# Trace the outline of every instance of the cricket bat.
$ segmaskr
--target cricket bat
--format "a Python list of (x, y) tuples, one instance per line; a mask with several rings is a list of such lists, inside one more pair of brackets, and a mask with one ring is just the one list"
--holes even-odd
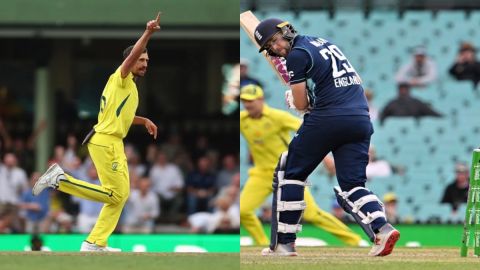
[[(271, 66), (281, 81), (284, 85), (289, 86), (289, 77), (288, 72), (286, 66), (286, 60), (282, 57), (276, 57), (268, 55), (266, 51), (264, 51), (261, 53), (267, 61)], [(243, 29), (247, 34), (251, 40), (256, 46), (259, 50), (260, 46), (257, 43), (254, 37), (254, 33), (255, 29), (260, 22), (256, 17), (251, 11), (246, 11), (240, 14), (240, 23)]]

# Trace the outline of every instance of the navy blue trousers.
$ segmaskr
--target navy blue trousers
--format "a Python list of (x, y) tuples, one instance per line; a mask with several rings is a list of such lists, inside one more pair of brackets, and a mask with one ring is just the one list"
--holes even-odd
[(363, 186), (366, 181), (366, 167), (368, 163), (368, 153), (371, 135), (373, 134), (373, 127), (368, 116), (345, 116), (317, 117), (314, 120), (312, 115), (307, 115), (302, 126), (300, 128), (289, 145), (289, 151), (286, 164), (285, 175), (285, 179), (305, 180), (320, 163), (329, 152), (333, 152), (338, 183), (342, 190), (349, 190), (360, 185)]
[[(333, 152), (338, 183), (343, 191), (348, 191), (359, 186), (365, 187), (366, 177), (366, 167), (368, 163), (368, 153), (371, 135), (375, 132), (368, 116), (340, 116), (322, 117), (311, 115), (306, 115), (302, 125), (292, 140), (289, 146), (288, 154), (285, 171), (285, 179), (300, 180), (304, 181), (315, 169), (329, 152)], [(303, 192), (299, 192), (299, 186), (292, 185), (282, 186), (282, 201), (290, 201), (303, 200)], [(283, 212), (280, 215), (280, 222), (291, 224), (296, 224), (299, 217), (299, 213), (292, 213), (297, 211)], [(285, 233), (280, 233), (278, 236), (279, 243), (287, 243), (295, 241), (296, 237), (295, 234)], [(380, 205), (373, 207), (381, 209)]]

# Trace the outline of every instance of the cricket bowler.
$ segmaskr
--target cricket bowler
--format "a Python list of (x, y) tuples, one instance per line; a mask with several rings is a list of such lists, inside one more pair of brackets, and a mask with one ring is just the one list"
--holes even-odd
[(58, 164), (54, 164), (41, 176), (32, 189), (33, 195), (37, 195), (45, 189), (49, 187), (81, 198), (104, 203), (95, 226), (81, 246), (80, 251), (120, 251), (120, 249), (107, 246), (108, 238), (114, 230), (118, 222), (120, 215), (129, 195), (130, 185), (127, 161), (124, 151), (123, 138), (125, 138), (131, 125), (144, 125), (149, 133), (155, 140), (157, 135), (157, 126), (149, 119), (135, 115), (138, 105), (138, 93), (135, 81), (140, 77), (145, 76), (149, 59), (146, 46), (150, 38), (160, 27), (160, 11), (155, 19), (147, 22), (145, 32), (134, 45), (127, 48), (123, 53), (124, 61), (110, 77), (103, 91), (100, 101), (100, 110), (98, 116), (98, 122), (82, 143), (87, 145), (91, 158), (97, 170), (101, 185), (95, 185), (76, 179), (65, 173)]

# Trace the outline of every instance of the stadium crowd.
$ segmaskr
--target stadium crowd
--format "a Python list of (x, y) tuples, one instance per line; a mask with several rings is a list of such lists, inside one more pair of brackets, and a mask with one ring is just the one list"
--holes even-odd
[[(198, 136), (194, 147), (186, 147), (180, 135), (171, 135), (167, 141), (148, 145), (143, 150), (127, 142), (125, 148), (129, 169), (131, 190), (129, 199), (116, 229), (117, 233), (153, 233), (172, 232), (213, 233), (239, 233), (239, 170), (237, 153), (220, 155), (219, 151), (210, 146), (207, 136)], [(87, 233), (91, 230), (102, 207), (102, 204), (72, 197), (65, 193), (49, 190), (35, 197), (31, 193), (31, 188), (40, 175), (34, 168), (35, 138), (45, 127), (45, 123), (40, 124), (29, 139), (12, 138), (0, 118), (0, 233)], [(94, 184), (100, 184), (96, 170), (88, 155), (86, 147), (82, 147), (76, 134), (69, 134), (64, 145), (60, 144), (55, 146), (48, 164), (56, 162), (71, 175)]]

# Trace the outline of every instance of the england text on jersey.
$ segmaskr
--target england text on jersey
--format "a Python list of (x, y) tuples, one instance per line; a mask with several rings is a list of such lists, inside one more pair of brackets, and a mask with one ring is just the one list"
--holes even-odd
[(360, 85), (361, 83), (361, 82), (360, 78), (356, 75), (351, 75), (353, 76), (346, 76), (334, 79), (335, 87), (339, 88), (340, 87), (344, 87), (352, 85)]

